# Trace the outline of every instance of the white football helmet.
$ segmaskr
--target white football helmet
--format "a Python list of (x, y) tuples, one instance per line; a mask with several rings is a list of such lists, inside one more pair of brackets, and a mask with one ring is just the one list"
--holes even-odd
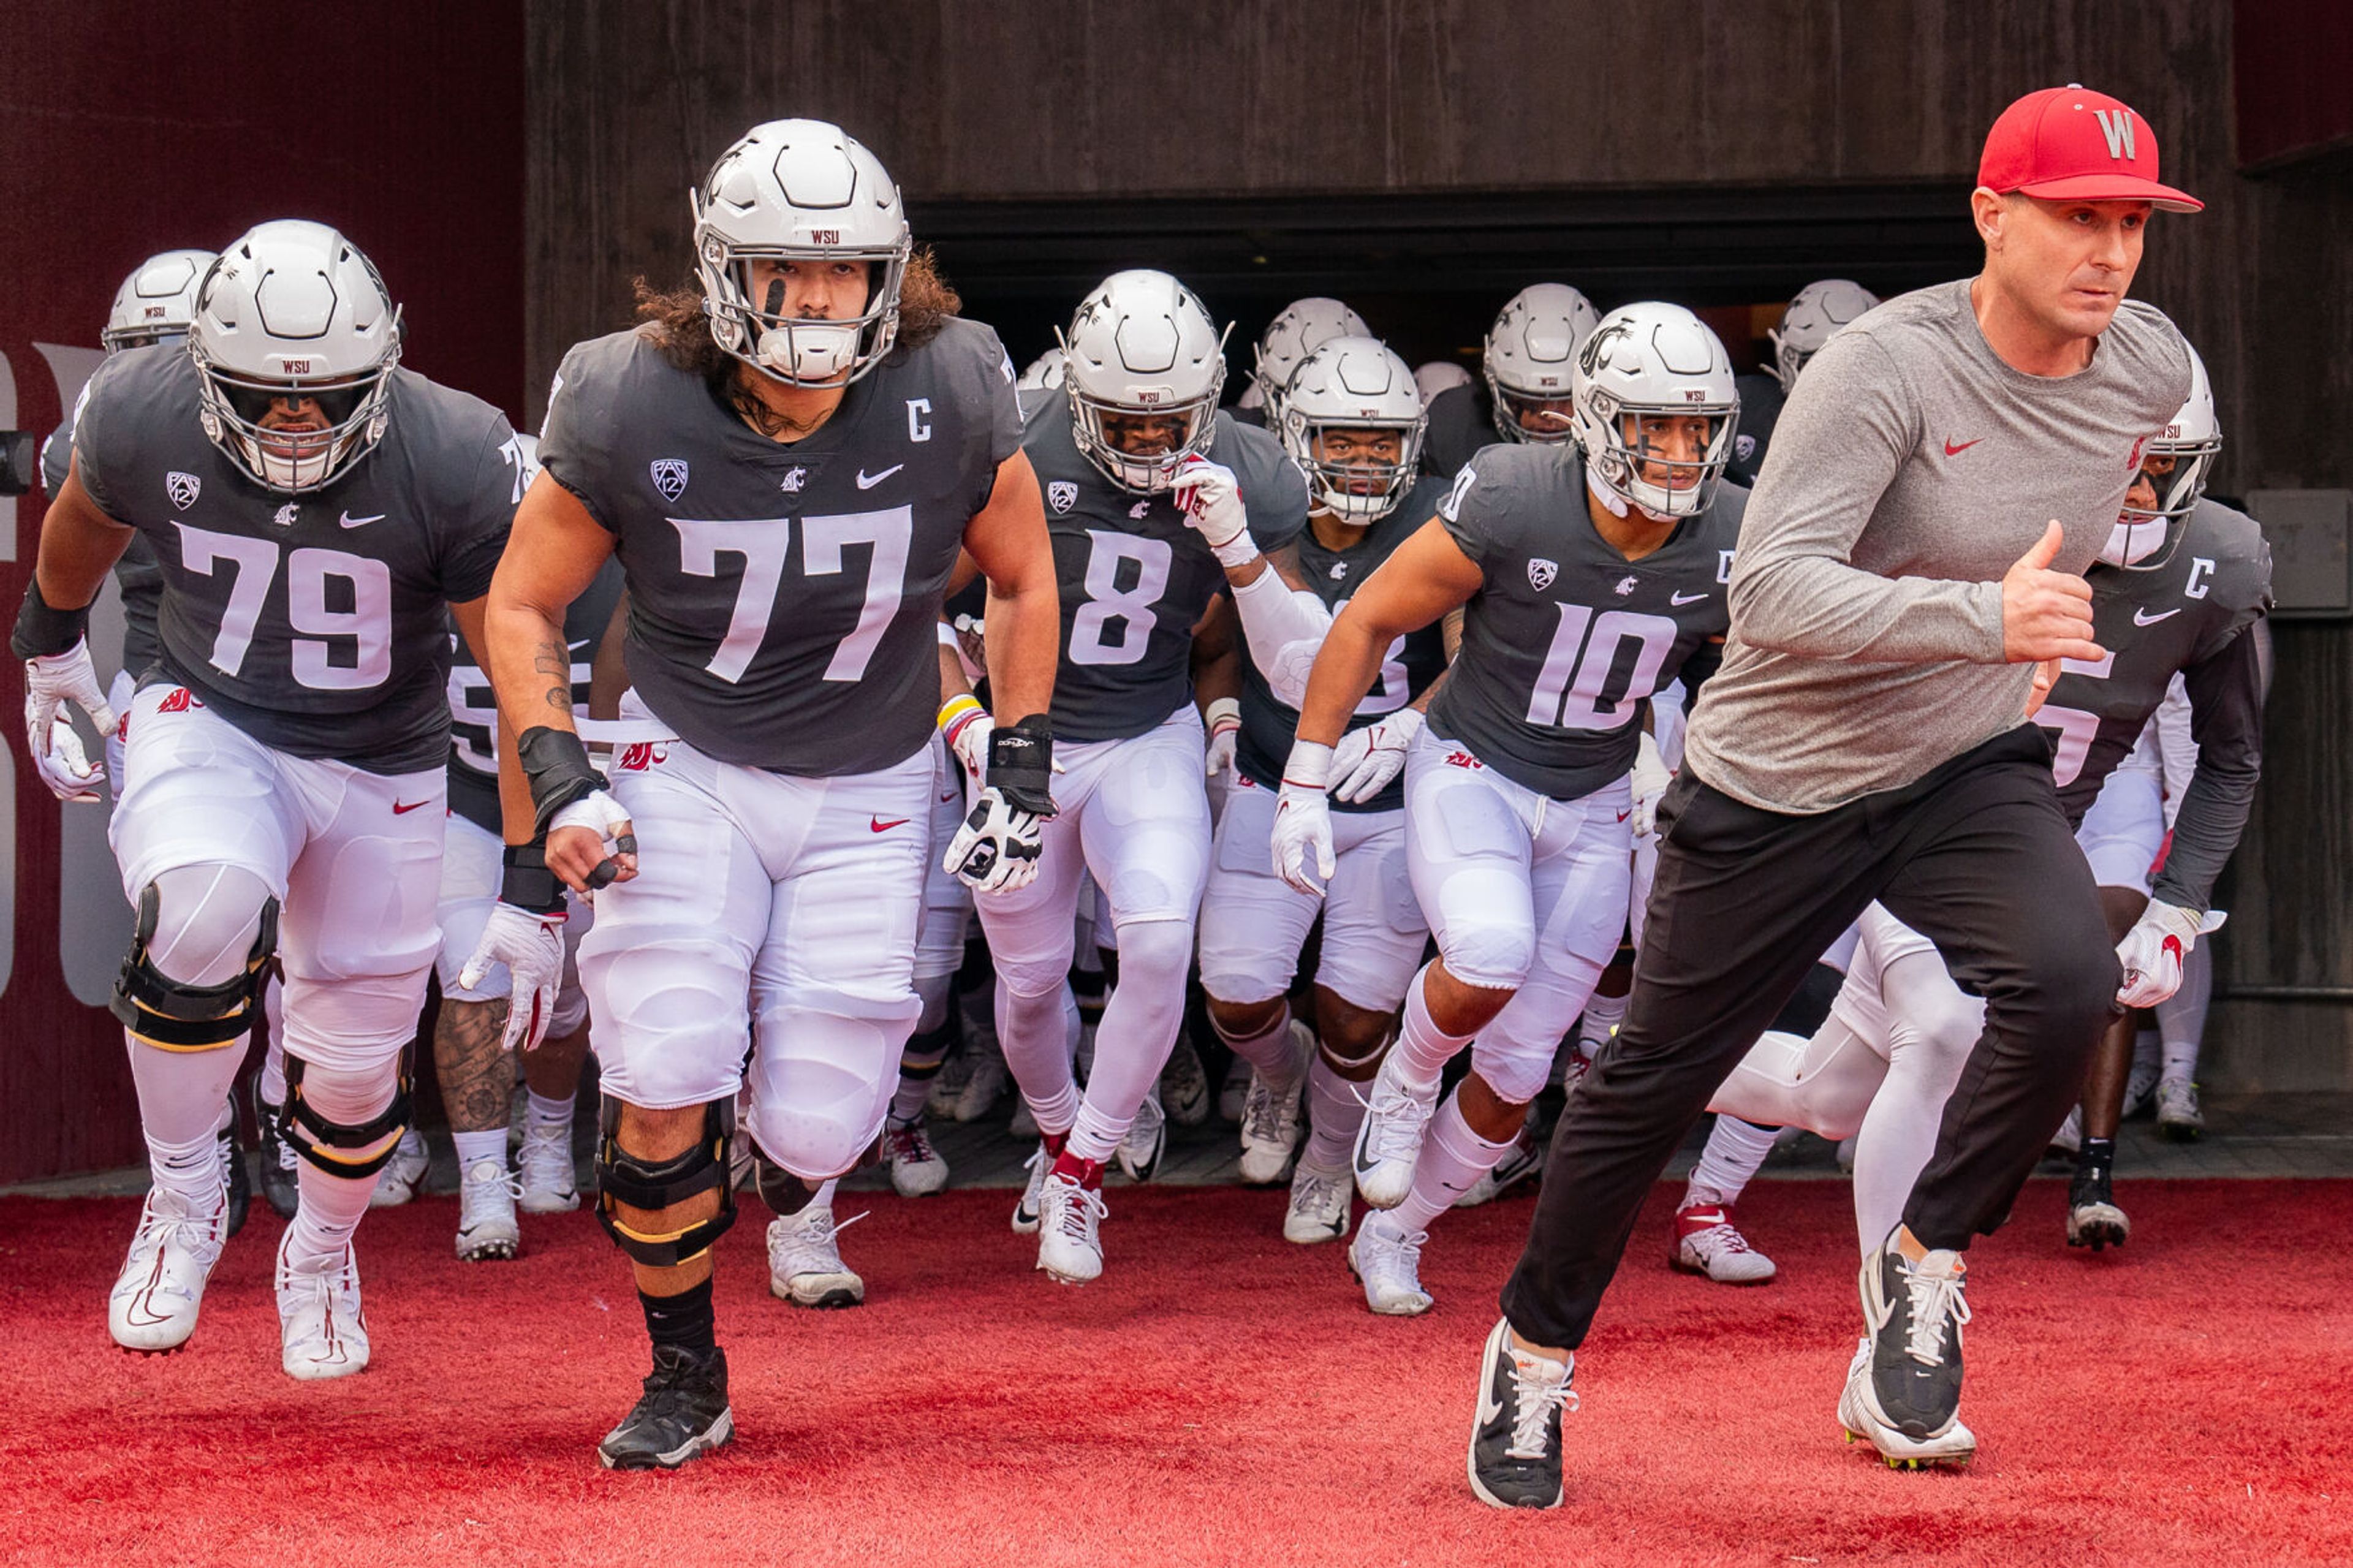
[[(321, 489), (374, 447), (385, 430), (391, 377), (401, 353), (400, 316), (374, 265), (335, 229), (312, 221), (283, 220), (263, 224), (235, 241), (213, 263), (201, 280), (189, 330), (189, 352), (200, 372), (200, 422), (208, 438), (270, 490), (295, 494)], [(262, 422), (279, 399), (316, 398), (326, 427), (314, 430), (265, 429)]]
[(1598, 322), (1598, 313), (1582, 291), (1561, 283), (1538, 283), (1523, 289), (1503, 307), (1486, 336), (1482, 366), (1491, 395), (1491, 417), (1499, 434), (1508, 441), (1556, 444), (1570, 439), (1571, 426), (1565, 417), (1531, 431), (1518, 417), (1525, 404), (1557, 404), (1569, 398), (1576, 353)]
[(2178, 538), (2177, 527), (2201, 497), (2213, 459), (2223, 442), (2209, 374), (2194, 349), (2189, 350), (2191, 382), (2189, 399), (2168, 426), (2146, 444), (2141, 470), (2158, 499), (2154, 507), (2137, 508), (2127, 502), (2097, 559), (2114, 566), (2154, 571), (2170, 562), (2168, 542)]
[(1472, 377), (1463, 366), (1452, 360), (1437, 360), (1425, 363), (1414, 370), (1414, 380), (1425, 407), (1443, 391), (1472, 384)]
[[(1725, 350), (1712, 330), (1687, 309), (1661, 301), (1622, 306), (1601, 320), (1577, 354), (1573, 393), (1575, 431), (1593, 476), (1608, 492), (1657, 518), (1694, 515), (1707, 509), (1733, 447), (1739, 407), (1734, 372)], [(1668, 458), (1650, 453), (1651, 423), (1700, 415), (1708, 424), (1696, 458)], [(1642, 474), (1646, 467), (1669, 470), (1663, 484)]]
[[(1370, 337), (1350, 336), (1329, 340), (1309, 353), (1295, 368), (1286, 393), (1279, 434), (1287, 453), (1305, 476), (1316, 504), (1353, 525), (1367, 525), (1394, 510), (1415, 482), (1427, 417), (1413, 376), (1400, 357)], [(1331, 458), (1321, 441), (1325, 431), (1394, 430), (1399, 437), (1399, 454), (1395, 463)]]
[[(720, 157), (701, 186), (691, 193), (697, 272), (714, 340), (723, 351), (775, 380), (799, 386), (840, 386), (858, 379), (889, 354), (897, 338), (901, 286), (913, 245), (897, 186), (874, 154), (834, 125), (813, 120), (787, 120), (759, 124)], [(785, 258), (865, 261), (870, 270), (863, 310), (839, 320), (785, 317), (783, 281), (771, 281), (762, 298), (754, 299), (752, 262)]]
[(1360, 315), (1342, 301), (1326, 297), (1307, 297), (1291, 302), (1266, 328), (1258, 343), (1250, 380), (1263, 402), (1269, 428), (1279, 428), (1283, 398), (1292, 374), (1305, 356), (1324, 342), (1342, 336), (1370, 337), (1370, 329)]
[[(1064, 389), (1071, 405), (1075, 444), (1112, 482), (1134, 493), (1158, 493), (1171, 489), (1178, 463), (1208, 448), (1226, 370), (1222, 351), (1225, 337), (1190, 290), (1166, 272), (1138, 268), (1111, 275), (1086, 297), (1059, 341), (1064, 355)], [(1178, 439), (1162, 453), (1128, 454), (1109, 437), (1104, 418), (1150, 418), (1177, 416), (1185, 421)]]
[(197, 288), (217, 254), (206, 249), (170, 250), (149, 258), (122, 282), (116, 294), (100, 341), (109, 353), (163, 342), (185, 342), (195, 310)]
[(1049, 390), (1061, 386), (1064, 377), (1064, 356), (1060, 348), (1050, 348), (1034, 359), (1021, 374), (1017, 382), (1017, 391)]
[(1805, 286), (1786, 306), (1778, 326), (1766, 334), (1776, 349), (1771, 371), (1786, 392), (1792, 388), (1804, 365), (1837, 331), (1882, 302), (1873, 293), (1846, 279), (1821, 279)]

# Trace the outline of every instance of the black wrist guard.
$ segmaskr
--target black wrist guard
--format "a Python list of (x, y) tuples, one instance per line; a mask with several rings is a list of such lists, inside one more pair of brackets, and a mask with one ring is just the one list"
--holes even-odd
[(558, 878), (545, 866), (543, 840), (526, 845), (505, 847), (502, 855), (502, 880), (500, 901), (537, 915), (551, 916), (565, 912), (564, 889)]
[(59, 610), (49, 605), (41, 595), (37, 578), (29, 582), (12, 636), (11, 651), (22, 660), (67, 653), (85, 638), (89, 609)]
[(535, 821), (534, 837), (543, 842), (554, 817), (565, 807), (604, 787), (605, 782), (591, 764), (583, 740), (575, 732), (538, 725), (522, 732), (517, 748), (533, 801)]
[(991, 732), (985, 782), (1012, 805), (1042, 818), (1051, 818), (1056, 810), (1050, 795), (1052, 746), (1049, 716), (1037, 713), (1010, 725), (997, 724)]

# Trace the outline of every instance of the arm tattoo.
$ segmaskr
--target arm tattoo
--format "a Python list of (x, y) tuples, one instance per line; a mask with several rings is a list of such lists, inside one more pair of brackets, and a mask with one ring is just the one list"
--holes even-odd
[(545, 702), (551, 708), (569, 714), (574, 707), (569, 647), (559, 635), (543, 635), (533, 655), (533, 669), (550, 682), (544, 692)]

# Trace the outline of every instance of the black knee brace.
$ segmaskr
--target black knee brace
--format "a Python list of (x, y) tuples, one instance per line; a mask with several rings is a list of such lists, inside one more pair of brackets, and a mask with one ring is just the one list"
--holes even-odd
[(898, 1076), (903, 1081), (927, 1081), (939, 1074), (961, 1036), (961, 1020), (956, 1009), (951, 1005), (944, 1022), (934, 1029), (913, 1034), (903, 1048)]
[[(634, 1261), (654, 1268), (673, 1267), (703, 1255), (732, 1226), (737, 1216), (730, 1176), (732, 1142), (735, 1133), (733, 1097), (707, 1103), (702, 1138), (693, 1148), (668, 1162), (648, 1162), (625, 1152), (617, 1144), (622, 1103), (607, 1095), (599, 1105), (600, 1131), (595, 1164), (598, 1185), (597, 1216), (608, 1235)], [(646, 1234), (630, 1229), (616, 1215), (617, 1204), (649, 1211), (663, 1210), (712, 1189), (720, 1194), (719, 1214), (669, 1234)]]
[[(405, 1048), (396, 1073), (394, 1099), (385, 1110), (364, 1124), (353, 1126), (328, 1121), (309, 1104), (301, 1090), (306, 1064), (290, 1052), (285, 1058), (286, 1103), (280, 1114), (280, 1134), (301, 1157), (322, 1172), (342, 1179), (356, 1179), (375, 1173), (393, 1157), (408, 1125), (411, 1109), (411, 1079)], [(352, 1158), (340, 1152), (365, 1148), (381, 1143), (375, 1153)]]
[(242, 973), (215, 985), (194, 985), (172, 980), (154, 968), (148, 951), (158, 926), (160, 893), (152, 880), (141, 893), (132, 942), (122, 962), (109, 1005), (113, 1015), (142, 1042), (164, 1050), (188, 1052), (218, 1049), (241, 1042), (253, 1026), (277, 939), (278, 900), (270, 897), (263, 902), (257, 938)]

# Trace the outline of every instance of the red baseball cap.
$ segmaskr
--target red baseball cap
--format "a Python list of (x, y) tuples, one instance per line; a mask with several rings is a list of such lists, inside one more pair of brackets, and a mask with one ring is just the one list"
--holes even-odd
[(2019, 193), (2046, 200), (2145, 200), (2166, 211), (2198, 212), (2203, 204), (2183, 192), (2160, 183), (2158, 145), (2152, 129), (2127, 106), (2113, 97), (2073, 84), (2030, 93), (2010, 104), (1993, 123), (1984, 145), (1978, 184), (1999, 194)]

